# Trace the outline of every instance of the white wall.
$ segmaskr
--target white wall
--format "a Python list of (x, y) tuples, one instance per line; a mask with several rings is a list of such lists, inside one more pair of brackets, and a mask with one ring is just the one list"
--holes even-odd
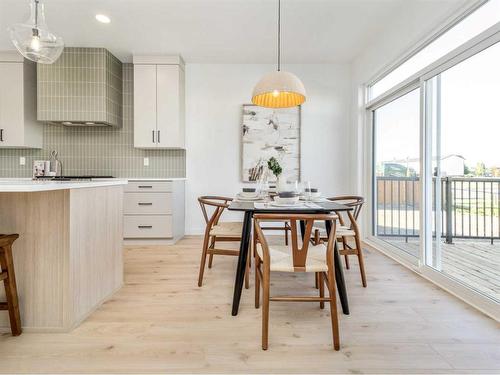
[[(413, 44), (422, 39), (459, 8), (471, 0), (445, 2), (421, 2), (417, 5), (409, 1), (407, 12), (387, 25), (382, 33), (375, 35), (363, 52), (352, 64), (319, 64), (289, 65), (284, 68), (297, 74), (304, 82), (309, 98), (302, 108), (302, 179), (315, 182), (326, 195), (353, 193), (366, 194), (363, 183), (369, 178), (365, 166), (367, 142), (363, 137), (364, 124), (360, 86), (411, 48)], [(240, 139), (241, 105), (250, 102), (252, 89), (263, 74), (275, 69), (274, 65), (246, 64), (187, 64), (186, 69), (187, 180), (186, 185), (186, 234), (201, 234), (205, 225), (197, 200), (197, 196), (211, 194), (233, 196), (243, 185), (240, 181)], [(240, 218), (240, 214), (230, 213), (225, 219)]]
[[(218, 64), (187, 64), (186, 69), (187, 180), (186, 185), (186, 234), (201, 234), (204, 229), (204, 223), (197, 199), (199, 195), (217, 195), (234, 196), (243, 185), (240, 181), (240, 142), (241, 104), (250, 103), (253, 87), (263, 74), (275, 69), (274, 65)], [(312, 181), (327, 195), (351, 193), (351, 172), (347, 155), (349, 155), (351, 92), (350, 66), (346, 64), (310, 65), (290, 65), (283, 68), (297, 74), (302, 80), (307, 90), (307, 100), (302, 109), (302, 154), (301, 163), (303, 180)], [(230, 213), (225, 219), (240, 218), (241, 214)]]
[(406, 52), (410, 51), (419, 43), (430, 35), (434, 31), (441, 28), (448, 19), (460, 9), (464, 9), (475, 2), (471, 0), (453, 0), (446, 2), (420, 1), (410, 1), (405, 5), (406, 11), (386, 24), (382, 32), (373, 36), (372, 40), (358, 57), (352, 62), (353, 78), (353, 84), (364, 83), (372, 78), (387, 66), (392, 64)]

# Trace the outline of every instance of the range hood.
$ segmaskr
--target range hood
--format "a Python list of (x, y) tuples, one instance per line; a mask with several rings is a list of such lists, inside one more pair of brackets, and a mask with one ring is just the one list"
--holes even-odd
[(101, 126), (122, 127), (122, 63), (105, 48), (84, 48), (66, 47), (58, 60), (51, 65), (37, 64), (37, 120), (68, 126)]

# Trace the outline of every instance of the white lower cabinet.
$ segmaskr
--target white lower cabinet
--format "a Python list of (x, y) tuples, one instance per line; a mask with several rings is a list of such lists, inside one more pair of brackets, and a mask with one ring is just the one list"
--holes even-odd
[(184, 206), (185, 202), (184, 185), (184, 180), (129, 180), (129, 184), (125, 187), (124, 200), (124, 237), (126, 241), (133, 242), (141, 242), (145, 244), (149, 244), (169, 242), (175, 242), (184, 235)]
[(167, 192), (163, 193), (161, 192), (157, 193), (153, 192), (147, 193), (142, 192), (138, 193), (131, 192), (127, 194), (124, 204), (124, 213), (127, 215), (172, 215), (172, 193)]
[(126, 238), (173, 238), (172, 221), (172, 215), (125, 215), (124, 220), (124, 231)]

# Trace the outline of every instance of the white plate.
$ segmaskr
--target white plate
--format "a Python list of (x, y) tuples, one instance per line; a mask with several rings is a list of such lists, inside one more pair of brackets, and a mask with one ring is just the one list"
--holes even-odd
[(307, 197), (303, 196), (301, 196), (300, 199), (301, 201), (310, 202), (322, 202), (326, 201), (326, 198), (322, 197), (313, 197), (309, 200)]
[(236, 194), (239, 195), (243, 197), (248, 197), (246, 198), (258, 196), (260, 194), (256, 191), (252, 192), (241, 192), (241, 191)]
[(270, 203), (271, 206), (280, 207), (298, 207), (303, 206), (303, 203), (301, 202), (291, 203), (281, 203), (274, 201)]
[(262, 197), (256, 196), (254, 197), (242, 196), (238, 194), (237, 193), (236, 199), (242, 201), (257, 201), (262, 199)]
[(280, 198), (279, 196), (275, 196), (277, 197), (274, 197), (274, 202), (278, 203), (279, 204), (283, 204), (287, 205), (294, 204), (298, 203), (299, 201), (298, 197), (284, 198)]

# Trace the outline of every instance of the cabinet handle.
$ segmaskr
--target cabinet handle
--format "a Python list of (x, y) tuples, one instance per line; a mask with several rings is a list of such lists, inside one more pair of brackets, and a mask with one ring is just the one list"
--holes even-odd
[(156, 131), (152, 130), (152, 142), (155, 143), (155, 132)]
[(141, 206), (150, 206), (154, 203), (148, 202), (138, 202), (138, 205)]
[(138, 188), (152, 188), (152, 185), (139, 185)]
[(151, 229), (152, 227), (152, 225), (139, 225), (138, 228), (141, 229)]
[(0, 141), (3, 142), (4, 141), (3, 137), (3, 133), (4, 129), (2, 129), (4, 128), (0, 129)]
[(157, 142), (160, 143), (160, 130), (158, 130), (157, 133)]

